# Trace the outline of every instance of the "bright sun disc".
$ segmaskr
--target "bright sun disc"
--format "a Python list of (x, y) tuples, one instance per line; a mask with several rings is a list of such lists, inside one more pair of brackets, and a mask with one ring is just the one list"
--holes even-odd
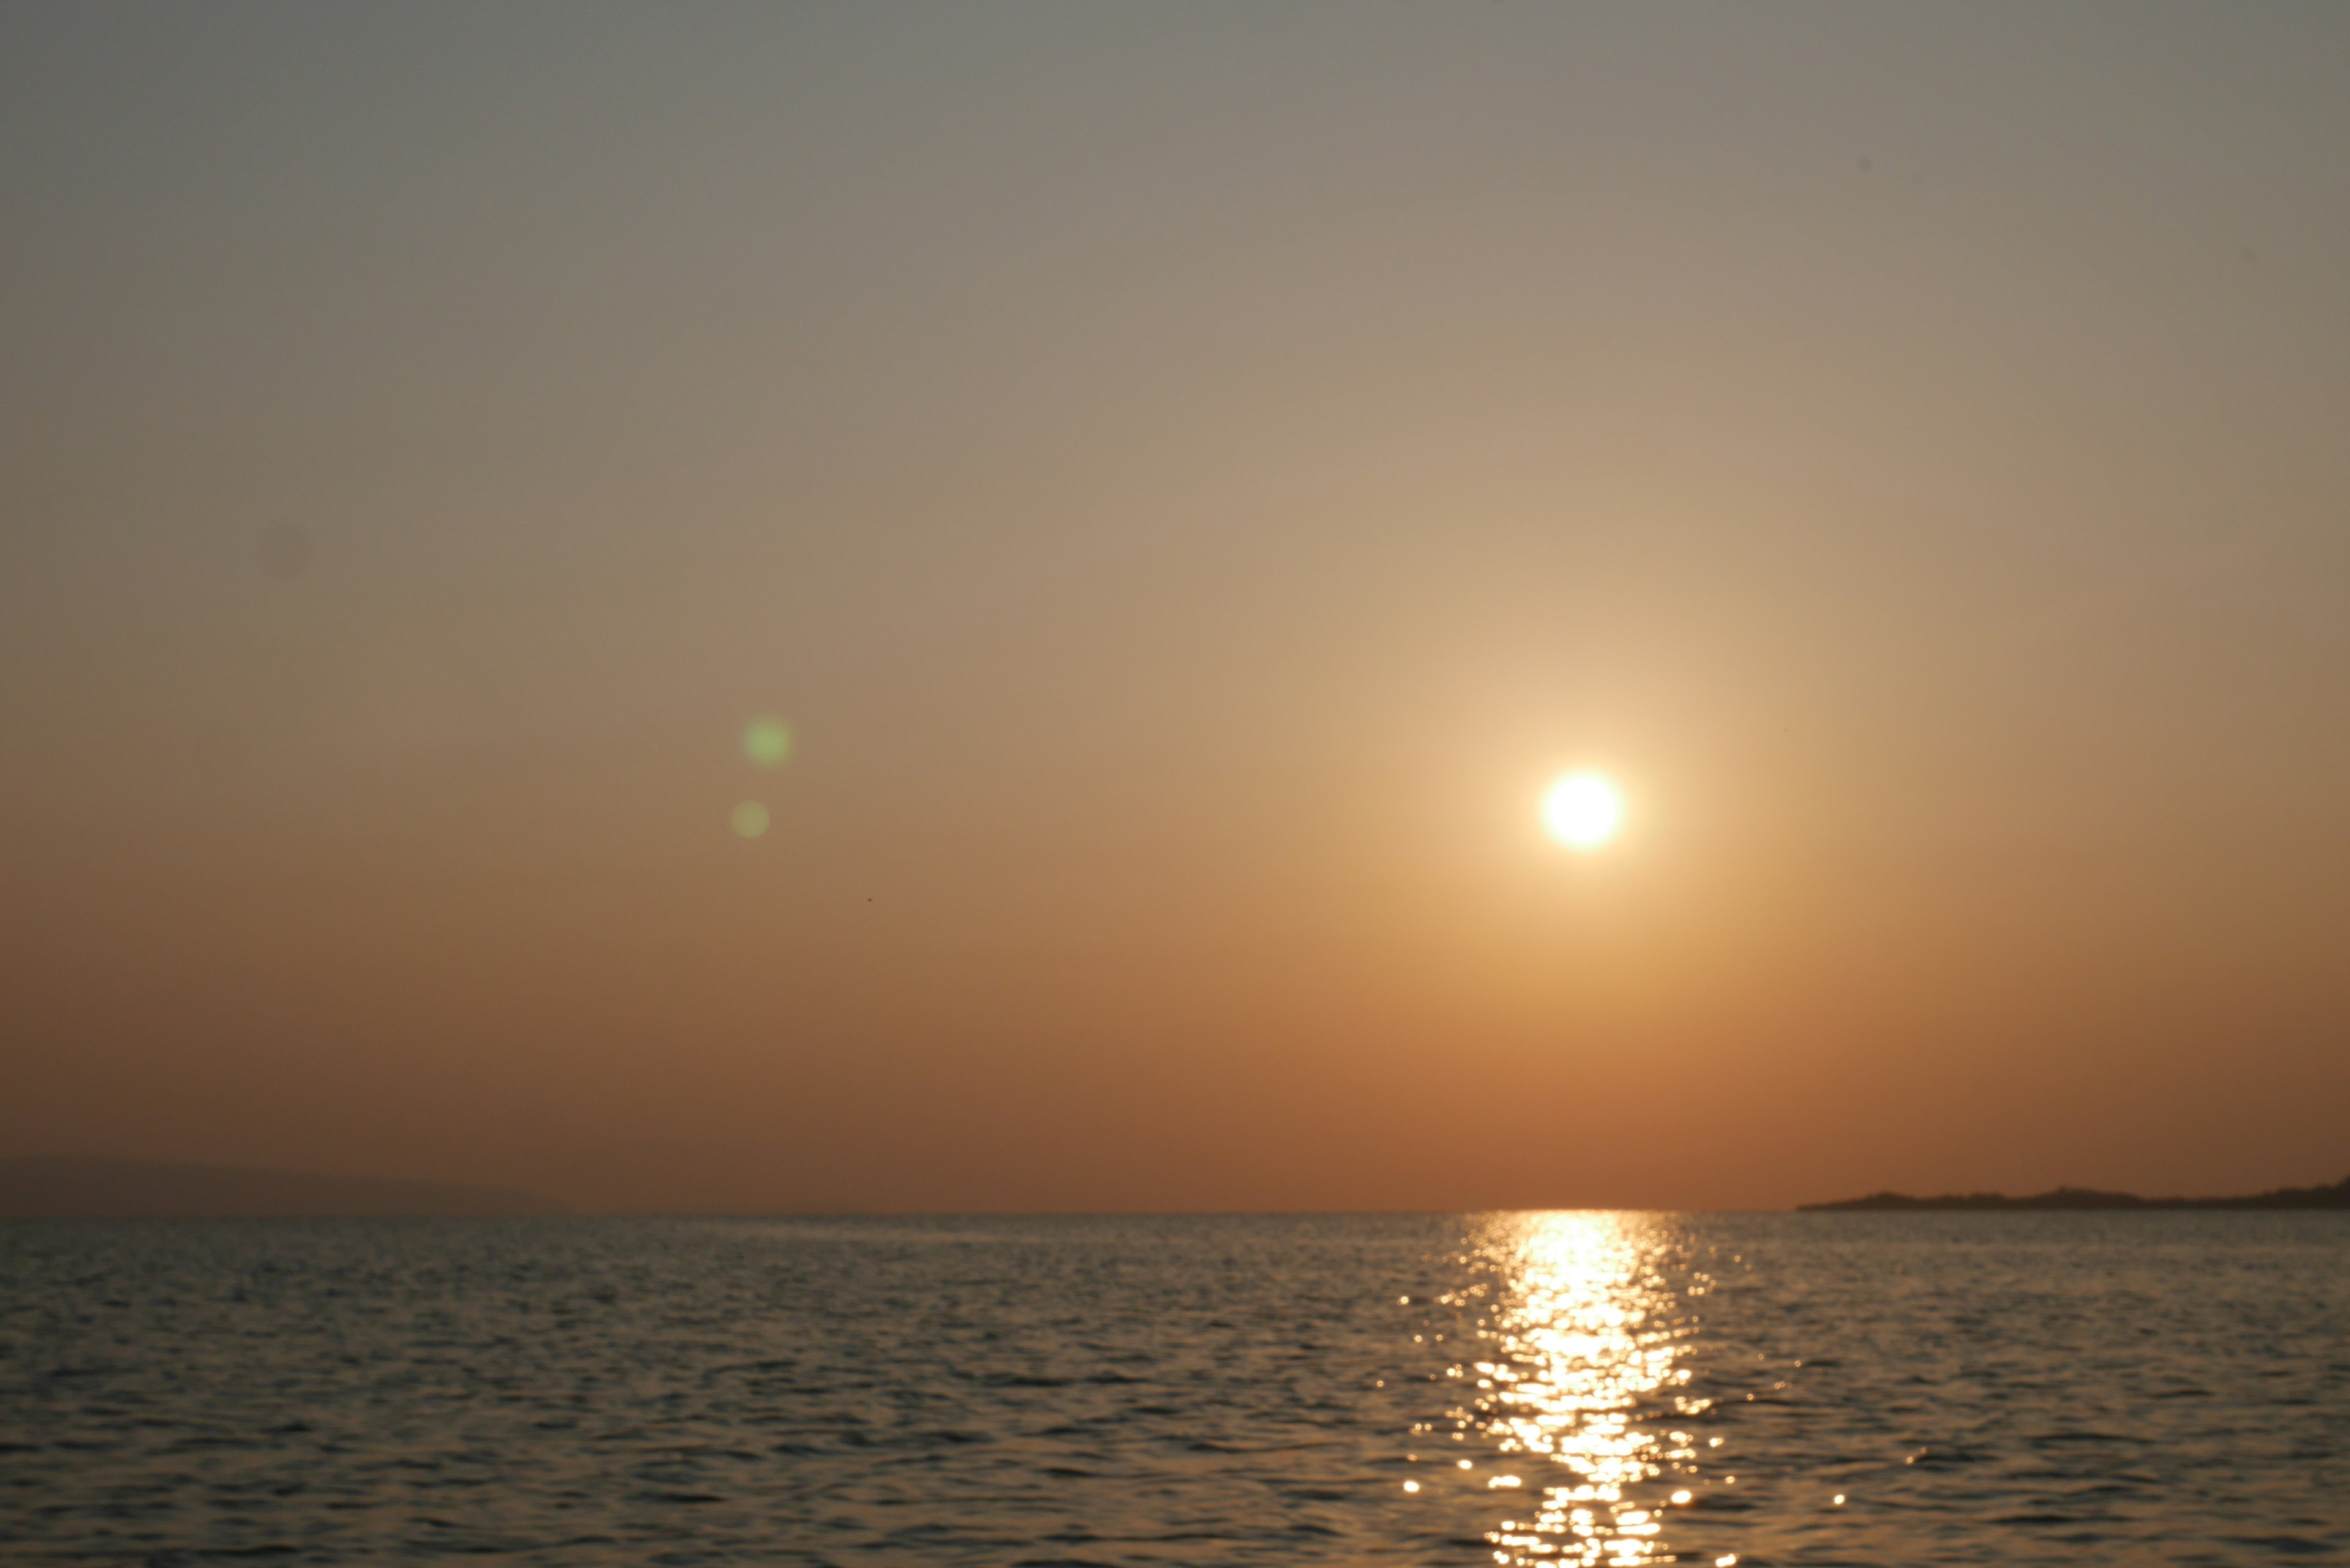
[(1543, 804), (1543, 817), (1551, 835), (1566, 846), (1582, 851), (1596, 849), (1614, 836), (1622, 819), (1622, 801), (1613, 785), (1597, 774), (1577, 773), (1561, 778), (1549, 788)]

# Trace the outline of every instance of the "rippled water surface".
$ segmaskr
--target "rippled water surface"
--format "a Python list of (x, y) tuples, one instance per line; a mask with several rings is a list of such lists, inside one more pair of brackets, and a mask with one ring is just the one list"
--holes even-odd
[(424, 1562), (464, 1555), (548, 1563), (1977, 1563), (2350, 1562), (2350, 1215), (1716, 1215), (1544, 1214), (1418, 1218), (14, 1223), (0, 1231), (0, 1558), (11, 1563)]

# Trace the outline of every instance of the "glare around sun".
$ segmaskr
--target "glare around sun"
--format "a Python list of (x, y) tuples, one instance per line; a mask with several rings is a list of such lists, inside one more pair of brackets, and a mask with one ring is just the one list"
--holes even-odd
[(1623, 818), (1621, 796), (1611, 783), (1598, 774), (1583, 772), (1562, 776), (1550, 786), (1543, 801), (1543, 818), (1551, 836), (1568, 847), (1585, 852), (1598, 848), (1615, 836)]

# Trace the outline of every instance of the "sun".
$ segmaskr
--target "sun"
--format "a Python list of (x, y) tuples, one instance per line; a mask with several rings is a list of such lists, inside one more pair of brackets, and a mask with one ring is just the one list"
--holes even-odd
[(1543, 819), (1551, 835), (1566, 846), (1583, 853), (1597, 849), (1615, 836), (1623, 820), (1623, 803), (1617, 791), (1608, 780), (1596, 773), (1578, 772), (1560, 777), (1549, 787), (1543, 800)]

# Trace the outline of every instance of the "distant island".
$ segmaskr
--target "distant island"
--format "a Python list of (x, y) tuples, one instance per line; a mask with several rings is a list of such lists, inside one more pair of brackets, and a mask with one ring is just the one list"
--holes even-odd
[(1798, 1205), (1803, 1211), (1968, 1210), (2350, 1210), (2350, 1178), (2331, 1186), (2279, 1189), (2253, 1195), (2211, 1198), (2147, 1198), (2133, 1194), (2068, 1187), (2020, 1198), (1991, 1192), (1920, 1197), (1887, 1191), (1856, 1199)]
[(564, 1205), (547, 1197), (515, 1189), (382, 1178), (344, 1176), (278, 1169), (74, 1157), (0, 1159), (0, 1220), (190, 1218), (466, 1217), (554, 1215), (568, 1212)]

